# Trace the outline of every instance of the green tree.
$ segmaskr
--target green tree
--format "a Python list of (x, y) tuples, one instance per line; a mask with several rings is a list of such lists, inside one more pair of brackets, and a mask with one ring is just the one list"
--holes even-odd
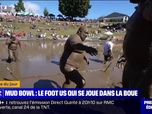
[(61, 13), (65, 16), (66, 16), (71, 19), (75, 18), (73, 17), (78, 17), (82, 18), (86, 16), (87, 16), (88, 12), (88, 11), (91, 7), (90, 2), (90, 0), (59, 0), (59, 8), (58, 8)]
[(49, 16), (49, 12), (48, 12), (47, 8), (44, 8), (44, 9), (43, 13), (45, 17)]
[(14, 7), (16, 8), (14, 8), (16, 12), (25, 11), (25, 9), (24, 4), (22, 0), (19, 0), (17, 4), (14, 4)]

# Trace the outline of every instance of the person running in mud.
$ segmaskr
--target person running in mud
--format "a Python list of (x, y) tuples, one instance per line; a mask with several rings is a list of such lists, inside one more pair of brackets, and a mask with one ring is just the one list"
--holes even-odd
[[(72, 81), (76, 84), (76, 88), (83, 88), (85, 84), (86, 83), (84, 78), (82, 76), (78, 71), (77, 69), (80, 67), (82, 61), (80, 60), (82, 59), (86, 61), (89, 65), (89, 62), (87, 58), (86, 58), (84, 54), (85, 52), (88, 53), (93, 56), (97, 55), (98, 51), (95, 48), (83, 45), (82, 43), (86, 38), (88, 34), (88, 32), (87, 27), (83, 26), (79, 28), (76, 34), (70, 36), (67, 40), (64, 46), (64, 50), (60, 60), (60, 69), (63, 74), (64, 74), (66, 81), (64, 82), (62, 87), (64, 88), (68, 86), (70, 83), (70, 81)], [(76, 59), (79, 58), (81, 59)]]
[[(123, 53), (126, 60), (126, 63), (123, 72), (122, 82), (123, 88), (140, 88), (141, 90), (141, 97), (143, 97), (147, 98), (151, 95), (149, 93), (149, 88), (151, 83), (152, 77), (152, 6), (152, 1), (150, 0), (130, 0), (131, 3), (138, 3), (138, 7), (136, 7), (136, 10), (130, 18), (127, 23), (126, 28), (127, 32), (124, 39), (123, 46)], [(117, 62), (121, 63), (120, 61)]]
[(16, 62), (18, 61), (18, 49), (17, 51), (18, 47), (18, 44), (22, 52), (21, 44), (19, 39), (17, 39), (15, 35), (11, 34), (10, 39), (9, 37), (6, 41), (6, 45), (8, 45), (8, 57), (7, 62), (11, 62), (12, 60)]

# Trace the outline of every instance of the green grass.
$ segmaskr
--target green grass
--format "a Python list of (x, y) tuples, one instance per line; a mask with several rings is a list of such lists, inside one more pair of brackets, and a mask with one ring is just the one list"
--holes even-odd
[(114, 33), (114, 36), (123, 36), (127, 33), (123, 32), (119, 32), (121, 33)]
[[(14, 31), (15, 33), (19, 33), (23, 31), (24, 31), (27, 36), (30, 31), (32, 32), (34, 36), (38, 33), (37, 32), (38, 27), (43, 27), (44, 29), (43, 28), (42, 33), (47, 33), (47, 37), (51, 36), (51, 34), (53, 31), (57, 33), (59, 35), (66, 35), (75, 34), (78, 28), (79, 27), (74, 27), (71, 25), (68, 26), (68, 30), (64, 30), (65, 26), (60, 26), (61, 28), (61, 30), (49, 30), (51, 31), (45, 30), (47, 27), (52, 28), (60, 27), (58, 25), (54, 24), (52, 23), (54, 22), (50, 22), (49, 25), (43, 25), (43, 24), (42, 20), (41, 22), (35, 22), (36, 26), (36, 29), (30, 29), (30, 23), (25, 22), (27, 23), (10, 22), (1, 22), (2, 25), (7, 25), (8, 27), (11, 23), (13, 26), (14, 27), (18, 27), (21, 29), (15, 29)], [(101, 28), (97, 28), (99, 27), (95, 28), (89, 28), (89, 31), (97, 30), (101, 30)], [(114, 33), (114, 35), (119, 36), (124, 36), (125, 33)], [(97, 37), (101, 35), (95, 35)], [(61, 22), (60, 22), (61, 24), (63, 23)], [(104, 30), (101, 31), (104, 32)]]

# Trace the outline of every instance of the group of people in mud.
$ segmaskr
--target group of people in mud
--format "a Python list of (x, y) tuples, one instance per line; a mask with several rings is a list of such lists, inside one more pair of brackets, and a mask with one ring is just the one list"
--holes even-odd
[[(123, 71), (122, 82), (123, 88), (140, 88), (141, 90), (141, 97), (148, 97), (150, 96), (149, 92), (149, 88), (151, 84), (152, 72), (152, 32), (151, 34), (152, 28), (152, 1), (150, 0), (130, 0), (131, 3), (137, 3), (138, 7), (128, 21), (126, 27), (126, 33), (123, 44), (123, 55), (119, 58), (117, 62), (117, 66), (119, 67), (125, 63), (125, 65)], [(81, 64), (81, 62), (77, 61), (74, 60), (76, 53), (79, 57), (80, 54), (82, 59), (86, 61), (87, 64), (89, 64), (89, 61), (85, 55), (85, 53), (87, 53), (95, 57), (98, 53), (97, 49), (84, 45), (83, 42), (86, 38), (88, 34), (88, 30), (86, 26), (81, 26), (76, 33), (76, 34), (70, 36), (65, 43), (64, 50), (62, 55), (60, 59), (60, 69), (63, 74), (64, 74), (65, 78), (65, 83), (64, 81), (62, 88), (67, 87), (70, 83), (72, 81), (76, 84), (76, 88), (82, 88), (84, 87), (86, 82), (82, 75), (79, 73), (78, 69)], [(18, 60), (17, 55), (17, 49), (16, 45), (20, 45), (20, 41), (18, 40), (12, 35), (11, 38), (6, 41), (6, 43), (8, 46), (8, 60), (11, 59), (11, 54), (13, 54), (15, 58), (15, 62), (16, 61)], [(104, 59), (105, 59), (104, 63), (113, 59), (112, 52), (113, 45), (112, 42), (113, 39), (110, 39), (105, 45), (104, 47), (106, 51), (104, 51)], [(109, 50), (108, 50), (107, 46), (110, 46)]]

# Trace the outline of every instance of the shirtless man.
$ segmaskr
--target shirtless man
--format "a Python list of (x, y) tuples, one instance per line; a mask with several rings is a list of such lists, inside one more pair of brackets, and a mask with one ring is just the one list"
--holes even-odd
[(18, 60), (18, 49), (17, 51), (18, 47), (18, 44), (21, 50), (21, 44), (19, 40), (20, 39), (17, 39), (15, 35), (11, 34), (10, 38), (6, 40), (6, 45), (8, 45), (8, 58), (7, 62), (11, 62), (13, 59), (16, 63)]
[[(138, 7), (128, 21), (128, 22), (126, 26), (127, 32), (124, 39), (123, 48), (124, 56), (126, 60), (126, 62), (123, 73), (122, 82), (124, 88), (140, 88), (141, 90), (141, 97), (149, 97), (149, 87), (151, 83), (152, 75), (152, 1), (150, 0), (130, 0), (131, 3), (138, 3)], [(122, 62), (125, 60), (121, 59), (123, 60)], [(118, 61), (119, 63), (121, 62), (119, 61)]]
[(89, 63), (87, 59), (84, 54), (84, 52), (88, 53), (93, 56), (93, 55), (97, 55), (98, 51), (94, 48), (83, 45), (82, 42), (86, 39), (88, 32), (87, 28), (84, 26), (83, 26), (79, 28), (76, 34), (70, 36), (66, 42), (65, 44), (63, 53), (60, 60), (60, 69), (61, 71), (64, 75), (66, 80), (63, 84), (63, 88), (70, 84), (70, 81), (72, 81), (76, 84), (76, 88), (83, 88), (85, 84), (85, 80), (77, 70), (81, 65), (82, 59), (86, 61), (89, 65)]

